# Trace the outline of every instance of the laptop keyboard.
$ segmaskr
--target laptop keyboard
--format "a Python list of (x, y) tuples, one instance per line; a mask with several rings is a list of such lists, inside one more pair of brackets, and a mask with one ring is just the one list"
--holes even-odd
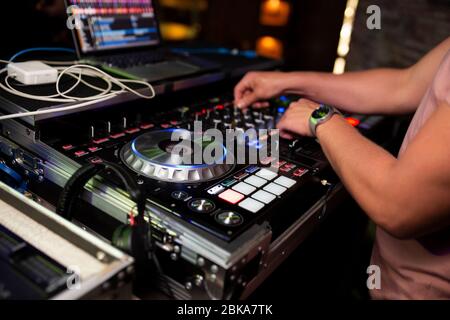
[(147, 65), (152, 64), (166, 60), (166, 54), (161, 50), (157, 50), (153, 51), (149, 51), (134, 53), (130, 53), (119, 55), (114, 55), (110, 56), (102, 57), (102, 61), (107, 64), (116, 67), (124, 69), (139, 66)]

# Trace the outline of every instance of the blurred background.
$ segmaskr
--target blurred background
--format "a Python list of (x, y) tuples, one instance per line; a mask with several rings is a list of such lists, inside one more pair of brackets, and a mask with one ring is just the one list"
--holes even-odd
[[(359, 70), (378, 67), (405, 67), (410, 65), (441, 41), (450, 35), (450, 0), (158, 0), (162, 35), (168, 45), (174, 47), (206, 48), (210, 46), (252, 50), (263, 56), (284, 60), (285, 70), (315, 70), (339, 73), (350, 70)], [(279, 299), (300, 298), (341, 298), (364, 299), (368, 297), (365, 285), (366, 269), (369, 264), (373, 235), (373, 227), (355, 203), (350, 200), (326, 221), (320, 231), (316, 233), (279, 268), (255, 294), (253, 298), (273, 297), (275, 291)], [(64, 0), (19, 0), (3, 2), (0, 26), (2, 34), (1, 59), (7, 59), (17, 51), (30, 47), (55, 46), (72, 47), (72, 37), (66, 26)], [(369, 30), (365, 24), (368, 18), (367, 7), (374, 4), (381, 9), (381, 30)], [(399, 121), (397, 131), (389, 149), (392, 153), (396, 153), (409, 121), (409, 116)]]
[[(158, 0), (162, 34), (167, 43), (175, 46), (188, 44), (198, 47), (215, 45), (221, 47), (236, 48), (244, 50), (255, 50), (262, 55), (275, 58), (284, 58), (286, 69), (316, 70), (341, 72), (345, 69), (352, 70), (380, 66), (406, 66), (414, 62), (425, 52), (449, 35), (450, 23), (450, 0), (269, 0)], [(21, 0), (3, 2), (1, 25), (3, 44), (0, 49), (0, 54), (4, 58), (22, 49), (35, 46), (72, 46), (71, 34), (66, 27), (66, 18), (64, 0)], [(366, 28), (367, 6), (377, 4), (381, 10), (382, 30), (370, 30)]]

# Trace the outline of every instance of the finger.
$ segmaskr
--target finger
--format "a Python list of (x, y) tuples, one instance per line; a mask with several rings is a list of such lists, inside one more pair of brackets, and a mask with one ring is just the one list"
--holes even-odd
[(280, 130), (280, 137), (287, 140), (293, 140), (294, 138), (294, 136), (290, 133), (284, 130)]
[(290, 123), (288, 118), (283, 117), (278, 123), (276, 127), (280, 130), (280, 137), (286, 139), (290, 140), (294, 137), (290, 128), (289, 125)]
[(240, 100), (236, 101), (236, 104), (238, 108), (243, 109), (248, 107), (254, 103), (257, 102), (258, 99), (256, 94), (252, 91), (247, 91), (247, 92)]
[(286, 113), (279, 121), (276, 125), (276, 128), (280, 130), (280, 131), (285, 129), (286, 127), (286, 118), (287, 120)]
[(235, 86), (234, 91), (235, 102), (236, 101), (238, 101), (242, 99), (246, 92), (247, 91), (252, 89), (251, 86), (251, 80), (248, 74), (241, 79), (241, 81)]

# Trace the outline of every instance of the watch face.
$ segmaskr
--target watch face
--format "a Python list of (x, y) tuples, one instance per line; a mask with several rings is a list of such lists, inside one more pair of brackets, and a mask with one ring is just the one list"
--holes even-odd
[(325, 117), (329, 114), (330, 110), (331, 109), (327, 106), (323, 105), (312, 113), (312, 117), (315, 119), (321, 119)]

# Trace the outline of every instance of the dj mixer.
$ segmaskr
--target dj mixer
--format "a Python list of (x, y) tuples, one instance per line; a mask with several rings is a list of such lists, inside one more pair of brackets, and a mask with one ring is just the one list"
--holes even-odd
[[(231, 161), (218, 161), (207, 163), (186, 164), (183, 158), (172, 152), (173, 144), (171, 137), (175, 134), (195, 143), (192, 131), (196, 120), (201, 122), (204, 130), (213, 128), (225, 133), (226, 129), (235, 129), (245, 131), (252, 129), (274, 129), (277, 122), (284, 112), (290, 101), (286, 96), (272, 102), (272, 106), (263, 110), (250, 110), (242, 111), (235, 108), (231, 100), (226, 98), (215, 98), (205, 105), (179, 108), (173, 114), (149, 117), (139, 114), (140, 122), (123, 117), (115, 126), (112, 120), (103, 120), (95, 122), (84, 129), (88, 134), (87, 139), (62, 138), (50, 144), (57, 150), (80, 164), (101, 162), (105, 160), (120, 164), (135, 174), (136, 178), (147, 191), (150, 201), (197, 227), (202, 229), (226, 241), (230, 241), (268, 214), (272, 213), (277, 205), (306, 185), (324, 164), (324, 159), (317, 144), (313, 140), (298, 146), (298, 156), (289, 158), (289, 153), (296, 150), (286, 147), (281, 147), (281, 157), (275, 159), (269, 153), (252, 164), (238, 164)], [(271, 139), (267, 130), (266, 135), (243, 140), (247, 149), (258, 150), (262, 143)], [(221, 155), (227, 154), (227, 147), (220, 143)], [(210, 141), (210, 147), (218, 143)]]
[[(216, 299), (245, 297), (255, 289), (323, 219), (332, 195), (342, 189), (338, 180), (317, 142), (312, 138), (298, 137), (291, 141), (281, 139), (276, 131), (272, 131), (289, 106), (299, 96), (282, 96), (268, 101), (266, 108), (250, 108), (242, 111), (234, 106), (232, 94), (224, 93), (223, 86), (216, 86), (197, 95), (192, 91), (169, 97), (162, 97), (150, 102), (137, 100), (75, 114), (61, 115), (36, 122), (34, 126), (14, 121), (4, 122), (3, 133), (33, 155), (33, 163), (27, 167), (38, 167), (40, 176), (29, 188), (50, 203), (56, 204), (58, 194), (73, 174), (81, 167), (91, 163), (112, 162), (118, 164), (132, 175), (147, 197), (147, 211), (163, 272), (154, 281), (161, 290), (179, 299)], [(110, 239), (112, 231), (117, 225), (130, 223), (136, 211), (135, 204), (123, 189), (120, 180), (105, 172), (87, 184), (79, 212), (75, 216), (77, 223), (106, 240)], [(348, 121), (367, 135), (380, 124), (382, 118), (345, 115)], [(243, 134), (232, 140), (204, 139), (209, 130), (226, 135), (230, 130)], [(212, 149), (213, 161), (194, 161), (198, 150)], [(176, 152), (178, 144), (187, 141), (182, 152)], [(27, 160), (23, 159), (15, 164), (27, 164)], [(243, 149), (244, 160), (238, 157)]]

